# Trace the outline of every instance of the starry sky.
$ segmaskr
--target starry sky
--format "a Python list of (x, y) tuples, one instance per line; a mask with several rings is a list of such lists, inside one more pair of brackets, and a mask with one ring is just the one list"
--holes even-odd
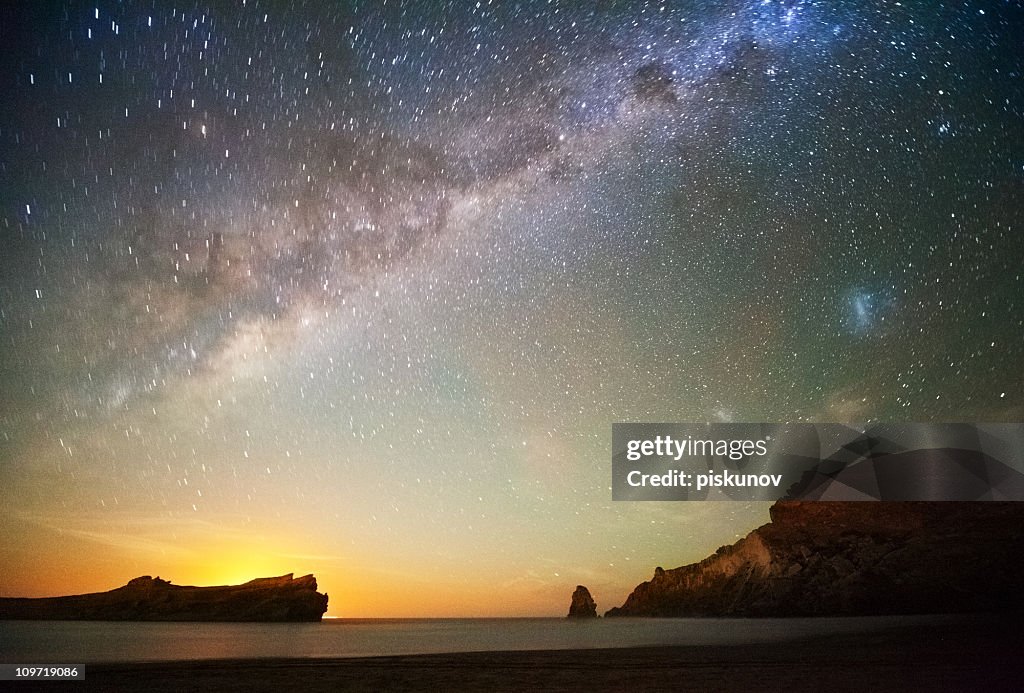
[(762, 0), (663, 2), (338, 2), (95, 0), (4, 4), (0, 26), (0, 595), (39, 596), (111, 589), (142, 573), (184, 584), (224, 584), (263, 575), (314, 572), (338, 616), (563, 615), (575, 584), (586, 584), (605, 611), (654, 571), (698, 560), (767, 520), (767, 504), (611, 502), (611, 423), (619, 421), (1021, 421), (1024, 350), (1024, 10), (1020, 2), (822, 2)]

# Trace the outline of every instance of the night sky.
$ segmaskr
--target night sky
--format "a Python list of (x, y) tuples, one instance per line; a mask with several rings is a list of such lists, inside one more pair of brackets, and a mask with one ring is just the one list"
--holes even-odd
[(611, 502), (612, 421), (1019, 421), (1024, 419), (1024, 9), (1019, 2), (457, 2), (11, 2), (0, 18), (0, 595), (38, 596), (110, 589), (145, 573), (183, 584), (217, 584), (288, 572), (317, 574), (334, 616), (563, 615), (575, 584), (586, 584), (605, 611), (654, 571), (700, 559), (767, 520), (767, 504)]

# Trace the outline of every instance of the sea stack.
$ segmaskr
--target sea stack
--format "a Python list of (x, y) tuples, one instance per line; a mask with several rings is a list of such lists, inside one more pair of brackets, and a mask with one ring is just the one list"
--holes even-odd
[(597, 618), (597, 613), (596, 603), (585, 586), (578, 585), (573, 593), (570, 606), (568, 618), (574, 619)]

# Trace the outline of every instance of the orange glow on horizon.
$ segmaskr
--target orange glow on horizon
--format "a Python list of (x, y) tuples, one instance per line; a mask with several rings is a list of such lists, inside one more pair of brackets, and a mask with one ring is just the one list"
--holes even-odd
[[(535, 576), (529, 579), (494, 581), (494, 570), (440, 573), (422, 565), (358, 551), (339, 552), (338, 546), (286, 537), (279, 526), (269, 530), (257, 527), (234, 528), (227, 522), (199, 526), (201, 531), (154, 523), (108, 531), (104, 524), (75, 526), (73, 531), (60, 532), (34, 524), (21, 524), (22, 533), (0, 550), (0, 597), (48, 597), (103, 592), (119, 588), (134, 578), (149, 574), (182, 586), (240, 585), (256, 578), (314, 574), (320, 592), (329, 595), (327, 616), (345, 618), (406, 618), (559, 616), (578, 580), (569, 577)], [(601, 605), (620, 603), (625, 595), (601, 595), (601, 585), (589, 582)], [(39, 552), (30, 549), (43, 543), (54, 547), (55, 551)], [(505, 574), (516, 574), (522, 571), (513, 565)]]
[(197, 586), (240, 585), (257, 578), (272, 577), (293, 573), (297, 576), (305, 573), (298, 573), (283, 560), (267, 555), (254, 555), (247, 552), (234, 552), (226, 556), (219, 556), (216, 562), (202, 567), (194, 573)]

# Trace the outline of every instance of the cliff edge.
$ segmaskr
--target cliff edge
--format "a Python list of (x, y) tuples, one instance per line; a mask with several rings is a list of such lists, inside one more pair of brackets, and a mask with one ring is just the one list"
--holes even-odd
[(144, 576), (133, 579), (126, 585), (107, 592), (51, 598), (0, 598), (0, 619), (150, 621), (219, 621), (276, 622), (320, 621), (327, 608), (328, 595), (317, 592), (317, 583), (313, 574), (293, 579), (292, 573), (279, 577), (259, 578), (240, 585), (204, 587), (176, 586), (165, 580)]
[(862, 615), (923, 613), (999, 612), (1024, 610), (1024, 502), (818, 502), (778, 501), (770, 510), (771, 522), (697, 563), (669, 570), (657, 568), (652, 579), (637, 586), (622, 606), (607, 611), (606, 616), (720, 617)]

